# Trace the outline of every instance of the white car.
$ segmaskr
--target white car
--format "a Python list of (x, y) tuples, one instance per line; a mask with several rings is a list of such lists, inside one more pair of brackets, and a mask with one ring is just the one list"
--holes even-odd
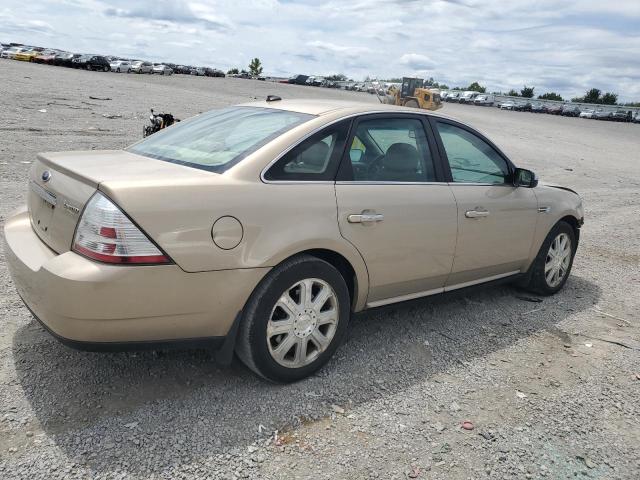
[(12, 59), (14, 59), (16, 54), (27, 51), (29, 50), (27, 48), (19, 47), (11, 47), (3, 51), (0, 55), (1, 58)]
[(130, 73), (132, 69), (132, 64), (128, 61), (114, 61), (110, 63), (111, 71), (121, 73), (119, 72)]
[(169, 67), (165, 65), (162, 64), (153, 66), (152, 73), (154, 74), (167, 75), (171, 75), (173, 74), (173, 70)]
[(472, 91), (464, 91), (460, 96), (458, 102), (461, 103), (473, 103), (475, 99), (479, 94), (478, 92)]
[(152, 73), (153, 66), (151, 62), (141, 61), (136, 61), (132, 63), (131, 67), (131, 71), (135, 73)]
[(579, 115), (580, 118), (593, 118), (595, 111), (594, 109), (584, 109), (586, 110), (582, 110)]
[(515, 107), (515, 103), (512, 101), (507, 101), (500, 104), (499, 103), (499, 107), (500, 109), (509, 110), (513, 110)]
[(494, 102), (494, 98), (493, 95), (489, 95), (483, 94), (482, 95), (478, 95), (473, 101), (474, 105), (487, 106), (493, 106)]

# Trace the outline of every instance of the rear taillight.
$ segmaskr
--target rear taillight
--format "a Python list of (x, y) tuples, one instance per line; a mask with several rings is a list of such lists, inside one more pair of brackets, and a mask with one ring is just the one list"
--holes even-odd
[(170, 259), (153, 244), (150, 240), (116, 205), (98, 191), (89, 201), (79, 221), (76, 231), (73, 244), (73, 251), (92, 259), (107, 263), (122, 264), (161, 264), (170, 263)]

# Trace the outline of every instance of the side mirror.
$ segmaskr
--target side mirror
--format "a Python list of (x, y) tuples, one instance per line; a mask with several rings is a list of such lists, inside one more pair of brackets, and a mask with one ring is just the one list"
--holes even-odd
[(515, 168), (513, 184), (516, 187), (522, 187), (533, 188), (538, 185), (538, 179), (534, 172), (529, 170), (520, 168)]

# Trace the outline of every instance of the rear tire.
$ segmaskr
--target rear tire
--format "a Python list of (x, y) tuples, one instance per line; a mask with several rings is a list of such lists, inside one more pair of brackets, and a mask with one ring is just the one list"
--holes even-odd
[(278, 383), (287, 383), (297, 381), (312, 374), (323, 366), (332, 357), (345, 335), (350, 317), (350, 297), (346, 283), (340, 272), (329, 263), (309, 255), (298, 255), (286, 261), (271, 271), (255, 289), (244, 308), (237, 339), (236, 353), (246, 366), (263, 378)]
[(415, 100), (408, 100), (405, 104), (404, 106), (406, 107), (415, 108), (420, 108), (418, 102)]
[(546, 296), (555, 294), (563, 288), (570, 274), (577, 245), (575, 232), (567, 222), (560, 221), (549, 232), (530, 268), (528, 282), (524, 288), (535, 293)]

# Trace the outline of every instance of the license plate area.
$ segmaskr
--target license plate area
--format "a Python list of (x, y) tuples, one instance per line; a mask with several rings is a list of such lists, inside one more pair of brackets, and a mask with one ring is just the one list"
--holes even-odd
[(35, 182), (31, 182), (31, 192), (29, 204), (32, 225), (35, 231), (42, 237), (48, 237), (54, 213), (57, 203), (56, 195), (46, 190)]

